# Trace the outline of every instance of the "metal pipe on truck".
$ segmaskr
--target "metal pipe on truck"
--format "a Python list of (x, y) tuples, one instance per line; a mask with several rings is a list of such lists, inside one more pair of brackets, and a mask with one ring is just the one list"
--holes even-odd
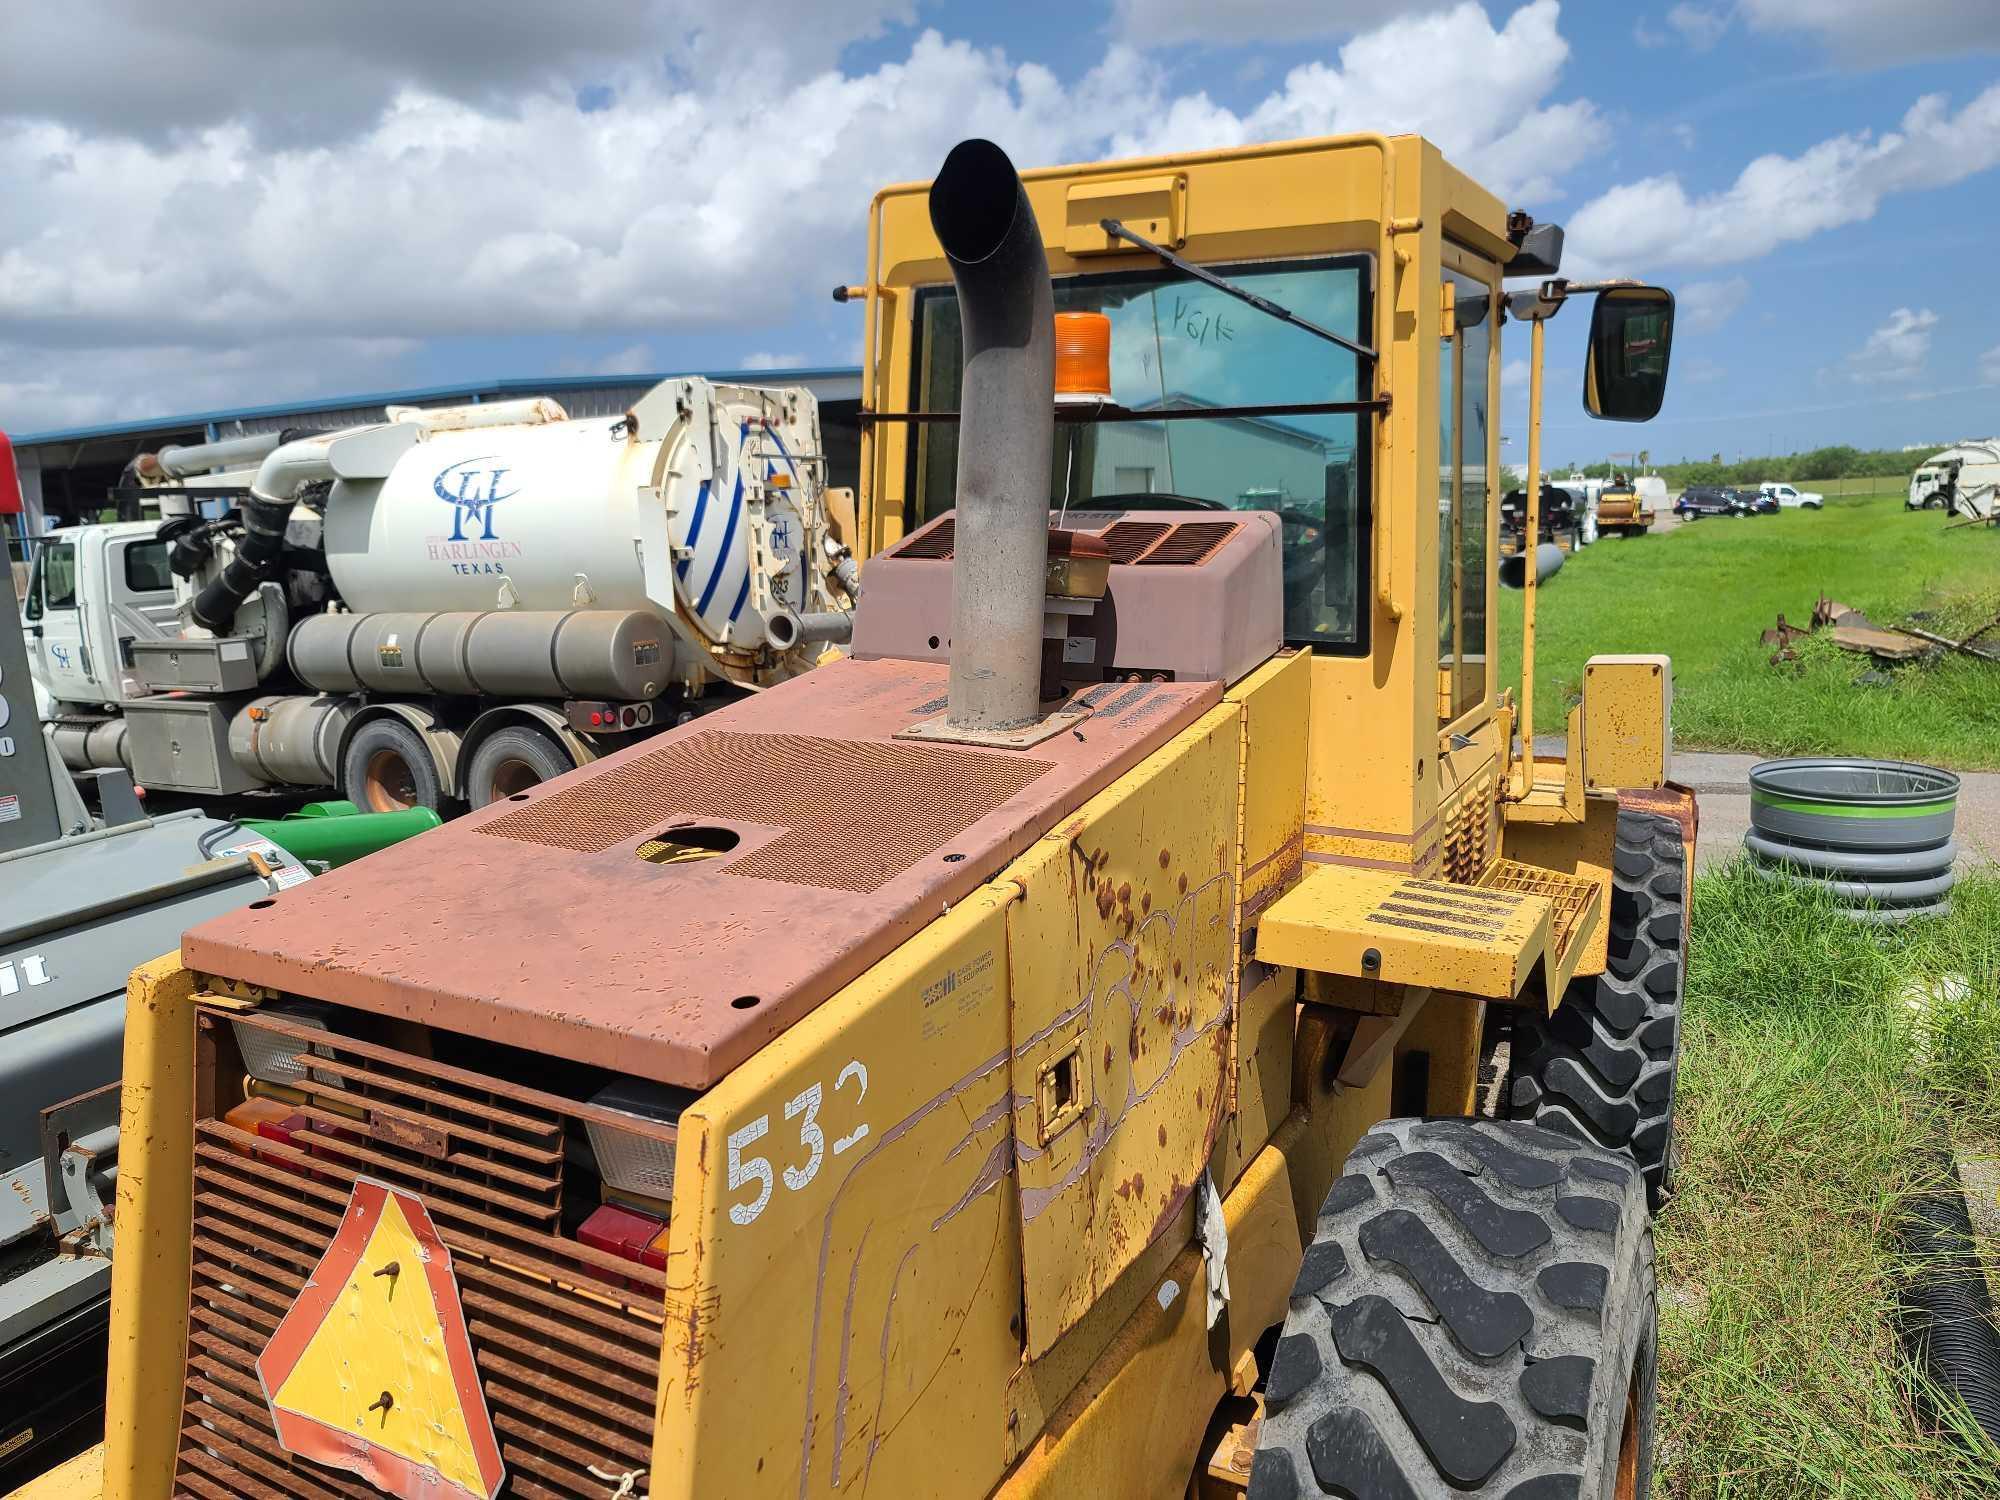
[(201, 444), (163, 447), (154, 455), (142, 456), (139, 462), (142, 474), (149, 469), (165, 476), (183, 478), (216, 470), (243, 466), (261, 460), (281, 445), (284, 434), (276, 431), (218, 440)]
[(853, 615), (843, 611), (826, 611), (795, 614), (789, 611), (779, 611), (766, 623), (767, 634), (778, 649), (789, 650), (802, 643), (824, 643), (847, 642), (853, 635)]

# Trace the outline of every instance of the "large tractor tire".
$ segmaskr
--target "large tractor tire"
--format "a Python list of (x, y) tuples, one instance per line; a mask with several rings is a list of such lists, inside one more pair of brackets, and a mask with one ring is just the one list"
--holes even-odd
[(1522, 1011), (1514, 1020), (1509, 1114), (1631, 1155), (1644, 1173), (1650, 1205), (1656, 1212), (1671, 1184), (1673, 1112), (1685, 974), (1688, 871), (1680, 826), (1671, 817), (1623, 808), (1618, 814), (1606, 971), (1573, 980), (1553, 1015), (1543, 1018)]
[(1353, 1500), (1641, 1500), (1651, 1492), (1657, 1321), (1651, 1227), (1639, 1173), (1625, 1157), (1520, 1122), (1395, 1120), (1377, 1126), (1360, 1140), (1327, 1198), (1304, 1256), (1266, 1383), (1265, 1408), (1248, 1493), (1250, 1500), (1300, 1500), (1325, 1494)]

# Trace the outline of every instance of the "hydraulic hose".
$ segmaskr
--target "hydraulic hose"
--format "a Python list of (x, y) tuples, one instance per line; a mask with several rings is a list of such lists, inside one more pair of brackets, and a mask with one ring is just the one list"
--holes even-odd
[(231, 561), (197, 596), (191, 610), (195, 623), (219, 635), (229, 631), (238, 608), (282, 558), (285, 533), (296, 494), (305, 483), (334, 477), (325, 440), (308, 438), (283, 444), (270, 452), (262, 461), (242, 509), (244, 536)]

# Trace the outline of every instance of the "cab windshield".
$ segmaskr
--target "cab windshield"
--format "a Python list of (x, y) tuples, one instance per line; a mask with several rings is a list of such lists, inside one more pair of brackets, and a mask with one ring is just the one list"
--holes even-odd
[[(1111, 320), (1112, 401), (1138, 418), (1057, 423), (1050, 482), (1052, 510), (1128, 509), (1269, 510), (1283, 521), (1286, 636), (1292, 643), (1337, 651), (1359, 650), (1366, 553), (1368, 454), (1365, 418), (1352, 413), (1281, 414), (1147, 421), (1146, 411), (1355, 401), (1371, 393), (1359, 357), (1176, 271), (1059, 278), (1054, 287), (1055, 310), (1104, 312)], [(1216, 273), (1330, 330), (1364, 343), (1370, 340), (1368, 257), (1213, 267)], [(919, 291), (913, 409), (945, 412), (958, 409), (962, 354), (957, 301), (948, 285)], [(922, 423), (913, 429), (910, 527), (952, 508), (957, 458), (957, 429), (949, 423)]]

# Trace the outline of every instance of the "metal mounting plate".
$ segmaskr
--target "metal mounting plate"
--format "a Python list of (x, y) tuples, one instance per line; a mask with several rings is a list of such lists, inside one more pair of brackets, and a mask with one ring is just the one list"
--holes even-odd
[(1041, 743), (1069, 729), (1077, 728), (1093, 712), (1090, 708), (1073, 704), (1019, 729), (1002, 731), (979, 731), (949, 725), (948, 715), (938, 715), (911, 725), (897, 732), (893, 738), (973, 745), (991, 748), (1022, 749)]

